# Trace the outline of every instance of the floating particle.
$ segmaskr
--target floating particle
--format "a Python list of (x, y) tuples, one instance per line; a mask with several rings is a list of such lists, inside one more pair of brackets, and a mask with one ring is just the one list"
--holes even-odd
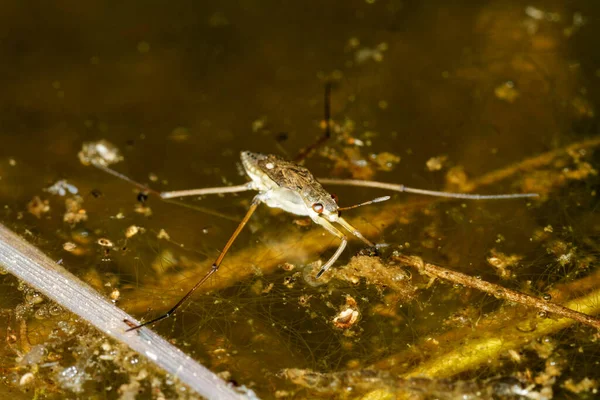
[(596, 391), (599, 385), (597, 380), (591, 379), (585, 376), (580, 382), (576, 383), (570, 378), (564, 382), (563, 387), (572, 392), (577, 394), (585, 392), (593, 393), (597, 393)]
[(141, 228), (135, 225), (131, 225), (126, 229), (125, 234), (126, 238), (128, 238), (132, 237), (141, 231), (144, 228)]
[(73, 194), (78, 194), (78, 189), (75, 185), (70, 184), (65, 180), (59, 180), (49, 187), (43, 190), (47, 192), (55, 195), (64, 196), (68, 193)]
[(268, 284), (262, 291), (263, 294), (267, 294), (273, 289), (274, 285), (275, 284), (271, 282), (271, 283)]
[(506, 81), (494, 89), (495, 94), (498, 99), (503, 100), (509, 103), (513, 103), (518, 98), (520, 94), (515, 87), (514, 82), (510, 81)]
[(400, 157), (394, 154), (387, 152), (382, 152), (377, 154), (371, 154), (370, 157), (371, 161), (375, 164), (378, 170), (383, 171), (390, 171), (393, 169), (394, 165), (399, 163), (401, 159)]
[(102, 166), (107, 166), (122, 161), (123, 157), (120, 153), (119, 149), (111, 143), (103, 139), (95, 142), (88, 142), (83, 144), (82, 149), (78, 154), (81, 163), (85, 165), (96, 164)]
[(255, 133), (261, 131), (265, 128), (267, 121), (266, 117), (263, 116), (256, 120), (252, 122), (252, 131)]
[(74, 252), (77, 248), (77, 246), (75, 243), (71, 242), (65, 242), (63, 245), (63, 249), (66, 251), (70, 252)]
[(97, 243), (101, 246), (111, 248), (113, 247), (113, 242), (106, 238), (99, 238), (97, 241)]
[(561, 20), (560, 14), (557, 13), (547, 12), (541, 9), (537, 8), (533, 6), (527, 6), (525, 9), (525, 14), (531, 18), (538, 21), (545, 20), (551, 22), (557, 22)]
[(143, 205), (145, 204), (137, 203), (134, 207), (134, 211), (147, 217), (151, 216), (152, 215), (152, 211), (150, 207)]
[(360, 45), (360, 41), (357, 37), (353, 37), (349, 39), (346, 46), (347, 46), (347, 49), (356, 49)]
[(190, 133), (188, 128), (179, 126), (179, 127), (174, 128), (172, 132), (169, 134), (168, 138), (176, 142), (182, 142), (188, 140), (190, 136)]
[(15, 159), (14, 158), (10, 158), (8, 162), (9, 162), (9, 165), (13, 167), (16, 166), (17, 163)]
[(71, 198), (66, 198), (65, 203), (66, 211), (63, 217), (64, 222), (75, 224), (87, 220), (88, 216), (86, 210), (82, 208), (83, 198), (77, 195)]
[(35, 377), (33, 373), (29, 372), (27, 372), (20, 378), (19, 383), (20, 386), (27, 386), (33, 383), (35, 379)]
[(31, 201), (27, 204), (27, 208), (28, 212), (37, 217), (38, 219), (41, 218), (42, 214), (49, 212), (50, 208), (48, 200), (42, 200), (39, 196), (34, 196)]
[(170, 240), (170, 235), (163, 229), (161, 229), (157, 235), (157, 238), (160, 239)]
[(507, 255), (495, 249), (490, 250), (491, 255), (487, 257), (487, 262), (492, 266), (497, 269), (497, 272), (500, 277), (506, 279), (513, 276), (512, 269), (519, 266), (519, 262), (521, 261), (523, 257), (518, 255)]
[(110, 294), (110, 297), (113, 302), (117, 301), (120, 297), (120, 291), (118, 289), (114, 289)]
[(298, 302), (300, 306), (306, 307), (309, 305), (310, 297), (311, 299), (312, 295), (302, 295), (298, 298)]
[(284, 270), (285, 271), (291, 271), (295, 269), (295, 265), (290, 263), (284, 263), (280, 265), (280, 268)]
[(383, 61), (383, 53), (387, 50), (388, 46), (387, 43), (384, 42), (379, 44), (373, 48), (364, 47), (360, 49), (355, 52), (355, 59), (356, 63), (361, 64), (367, 61), (372, 60), (378, 62)]
[(297, 281), (295, 274), (294, 276), (289, 276), (284, 278), (283, 283), (283, 285), (290, 289), (292, 289)]
[(352, 327), (358, 320), (360, 315), (359, 311), (358, 306), (354, 298), (348, 295), (346, 298), (346, 304), (341, 308), (339, 313), (334, 317), (333, 322), (334, 326), (340, 329), (348, 329)]
[(438, 157), (433, 157), (429, 159), (426, 163), (426, 166), (429, 171), (438, 171), (442, 169), (448, 157), (446, 156), (436, 156)]

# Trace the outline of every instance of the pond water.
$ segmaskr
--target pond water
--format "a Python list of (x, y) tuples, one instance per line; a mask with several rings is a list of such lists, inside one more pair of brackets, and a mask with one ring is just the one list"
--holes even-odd
[[(598, 192), (598, 103), (600, 99), (599, 5), (591, 1), (461, 1), (457, 2), (381, 0), (330, 2), (245, 1), (229, 2), (56, 2), (43, 5), (16, 1), (0, 4), (0, 73), (4, 86), (0, 96), (0, 191), (3, 222), (134, 316), (148, 320), (168, 310), (208, 269), (250, 205), (251, 193), (184, 198), (180, 204), (165, 202), (95, 168), (81, 164), (77, 155), (84, 143), (104, 139), (117, 146), (124, 158), (114, 169), (161, 192), (245, 183), (238, 157), (245, 150), (292, 158), (323, 135), (325, 85), (331, 84), (331, 138), (316, 149), (304, 163), (317, 177), (368, 179), (426, 189), (480, 193), (540, 193), (540, 198), (490, 201), (446, 200), (358, 187), (328, 186), (344, 207), (391, 193), (392, 200), (343, 213), (369, 240), (383, 245), (376, 253), (354, 239), (328, 274), (315, 281), (316, 261), (329, 259), (339, 241), (308, 220), (260, 205), (217, 272), (176, 315), (151, 327), (226, 380), (252, 390), (261, 398), (450, 398), (477, 393), (490, 397), (519, 384), (529, 398), (594, 398), (599, 384), (597, 330), (425, 275), (398, 261), (398, 254), (422, 257), (425, 261), (548, 300), (572, 303), (595, 313), (600, 227)], [(0, 394), (26, 398), (158, 398), (195, 397), (183, 387), (7, 275), (0, 276), (0, 320), (2, 384)], [(64, 195), (48, 188), (65, 179)]]

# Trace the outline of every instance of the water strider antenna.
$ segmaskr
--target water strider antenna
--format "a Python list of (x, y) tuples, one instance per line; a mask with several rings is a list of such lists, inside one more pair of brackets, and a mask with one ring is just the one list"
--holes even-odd
[(343, 211), (352, 209), (367, 205), (368, 205), (385, 201), (389, 200), (392, 197), (388, 196), (382, 196), (384, 197), (379, 197), (371, 200), (369, 201), (354, 205), (345, 207), (340, 207), (339, 206), (338, 211)]

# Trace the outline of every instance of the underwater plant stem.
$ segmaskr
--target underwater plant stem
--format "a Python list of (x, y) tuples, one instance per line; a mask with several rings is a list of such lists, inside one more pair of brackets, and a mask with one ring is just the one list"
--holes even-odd
[(184, 353), (150, 330), (143, 330), (138, 334), (125, 333), (124, 319), (135, 320), (131, 316), (124, 312), (28, 242), (4, 226), (0, 223), (0, 265), (16, 276), (65, 308), (76, 314), (107, 335), (125, 344), (150, 360), (168, 373), (175, 376), (199, 394), (210, 399), (242, 399), (247, 397), (237, 393), (211, 371), (197, 363)]
[[(575, 321), (570, 318), (554, 319), (550, 318), (542, 319), (536, 318), (535, 328), (528, 331), (519, 331), (513, 324), (509, 324), (502, 330), (495, 333), (484, 334), (473, 338), (464, 338), (458, 345), (448, 352), (432, 358), (422, 363), (407, 373), (402, 375), (403, 378), (416, 377), (446, 378), (460, 373), (474, 369), (493, 360), (497, 359), (511, 349), (517, 349), (536, 339), (553, 333), (573, 325)], [(570, 308), (578, 308), (582, 313), (593, 314), (600, 312), (600, 288), (581, 297), (569, 301), (566, 306)]]
[(462, 273), (429, 263), (425, 263), (420, 257), (412, 256), (397, 255), (392, 258), (402, 263), (416, 268), (421, 272), (431, 276), (472, 288), (485, 292), (495, 297), (538, 309), (542, 311), (552, 313), (565, 318), (569, 318), (581, 323), (595, 328), (600, 330), (600, 319), (566, 307), (559, 304), (548, 301), (520, 292), (503, 287)]

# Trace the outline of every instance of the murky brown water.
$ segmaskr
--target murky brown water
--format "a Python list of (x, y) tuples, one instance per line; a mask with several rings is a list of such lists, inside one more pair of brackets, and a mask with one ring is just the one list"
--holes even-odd
[[(595, 144), (584, 145), (536, 162), (518, 164), (542, 154), (598, 137), (597, 111), (600, 89), (600, 60), (596, 49), (599, 9), (593, 1), (539, 1), (527, 9), (520, 1), (413, 2), (375, 0), (338, 2), (194, 2), (113, 4), (63, 1), (50, 6), (8, 1), (0, 5), (0, 73), (3, 89), (0, 93), (0, 191), (3, 223), (20, 233), (107, 296), (119, 289), (118, 306), (145, 320), (169, 308), (205, 272), (245, 212), (252, 194), (186, 199), (186, 204), (207, 210), (188, 209), (149, 198), (150, 216), (135, 211), (138, 192), (126, 183), (80, 163), (76, 155), (84, 142), (106, 138), (120, 148), (126, 159), (114, 168), (161, 191), (245, 183), (238, 164), (240, 150), (293, 156), (320, 136), (325, 78), (332, 80), (333, 138), (304, 164), (317, 176), (367, 178), (435, 190), (468, 190), (485, 193), (540, 191), (542, 200), (433, 202), (416, 196), (394, 195), (392, 201), (346, 214), (372, 241), (390, 244), (381, 254), (384, 269), (397, 268), (399, 277), (413, 274), (409, 294), (378, 280), (364, 268), (354, 284), (338, 276), (315, 288), (304, 281), (304, 265), (329, 256), (338, 242), (316, 227), (264, 206), (256, 213), (216, 275), (176, 317), (153, 327), (217, 373), (255, 391), (262, 398), (307, 398), (332, 395), (307, 378), (291, 382), (280, 373), (290, 367), (321, 373), (343, 373), (373, 367), (387, 374), (374, 386), (348, 383), (335, 388), (339, 397), (356, 398), (379, 387), (378, 399), (396, 392), (399, 381), (454, 347), (460, 350), (473, 332), (500, 338), (505, 331), (525, 329), (516, 322), (530, 318), (536, 331), (535, 313), (480, 293), (437, 281), (430, 284), (415, 271), (388, 264), (394, 250), (536, 295), (552, 292), (555, 299), (577, 298), (599, 288), (593, 282), (582, 290), (579, 280), (597, 272), (599, 226)], [(470, 380), (485, 388), (489, 378), (518, 378), (558, 397), (593, 398), (592, 388), (574, 387), (584, 379), (599, 380), (597, 334), (592, 328), (574, 325), (505, 348), (488, 361), (421, 376)], [(25, 300), (13, 276), (2, 276), (0, 337), (7, 333), (7, 345), (0, 346), (1, 392), (30, 399), (34, 386), (18, 382), (28, 371), (39, 377), (38, 396), (73, 397), (119, 398), (134, 371), (115, 373), (99, 361), (76, 393), (55, 376), (88, 353), (73, 350), (65, 325), (53, 359), (45, 355), (40, 367), (17, 365), (13, 359), (37, 343), (46, 343), (53, 328), (68, 316), (36, 315), (36, 304), (25, 313), (30, 341), (8, 338), (19, 326), (12, 311)], [(64, 223), (65, 198), (43, 190), (62, 178), (78, 188), (88, 219), (76, 224)], [(346, 206), (386, 193), (370, 189), (332, 188)], [(332, 322), (351, 296), (356, 301), (361, 317), (347, 330)], [(335, 267), (345, 267), (364, 246), (354, 240)], [(36, 196), (48, 201), (49, 211), (34, 217), (27, 205)], [(514, 164), (520, 168), (486, 184), (476, 179)], [(143, 398), (150, 398), (150, 378), (139, 378)], [(421, 384), (424, 393), (464, 393)], [(146, 230), (125, 241), (125, 230), (133, 224)], [(95, 242), (104, 237), (116, 244), (109, 252)], [(441, 170), (426, 167), (433, 157), (441, 157)], [(92, 334), (92, 348), (101, 348), (102, 339)], [(292, 272), (280, 267), (284, 261), (296, 265)], [(65, 242), (75, 243), (77, 251), (65, 251)], [(163, 228), (172, 241), (156, 237)], [(568, 283), (565, 295), (555, 290)], [(174, 389), (169, 396), (186, 396)]]

